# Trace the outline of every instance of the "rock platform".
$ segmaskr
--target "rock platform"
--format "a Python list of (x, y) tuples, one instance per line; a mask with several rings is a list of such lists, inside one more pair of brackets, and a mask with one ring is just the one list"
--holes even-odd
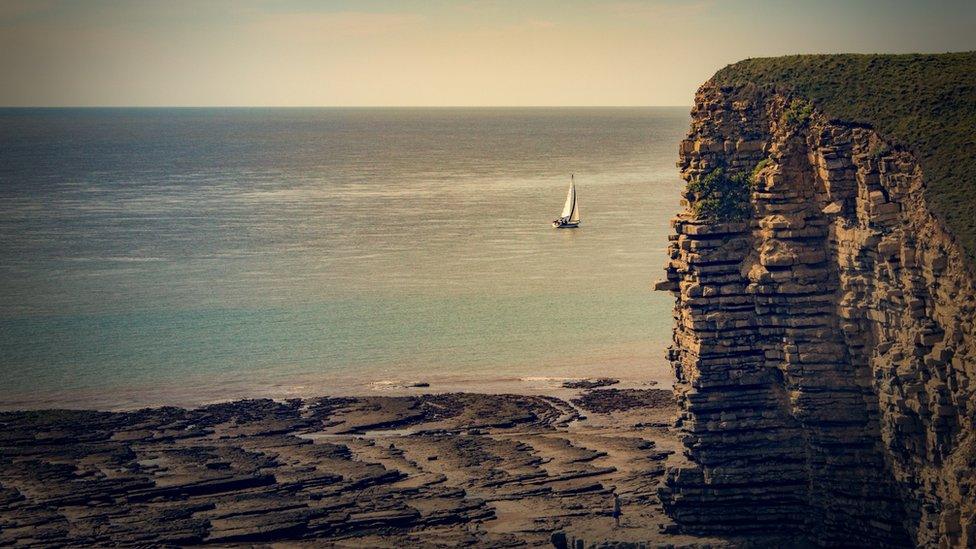
[[(670, 391), (657, 389), (584, 390), (577, 405), (551, 396), (448, 394), (395, 397), (327, 398), (282, 401), (248, 400), (189, 409), (159, 408), (120, 412), (50, 410), (0, 413), (0, 546), (260, 544), (277, 542), (345, 547), (403, 546), (552, 546), (552, 533), (561, 533), (569, 542), (634, 548), (669, 543), (678, 546), (723, 546), (736, 540), (672, 534), (673, 526), (662, 510), (656, 494), (668, 460), (677, 459), (678, 442), (668, 430), (674, 409)], [(624, 504), (621, 527), (615, 528), (611, 517), (614, 492)]]

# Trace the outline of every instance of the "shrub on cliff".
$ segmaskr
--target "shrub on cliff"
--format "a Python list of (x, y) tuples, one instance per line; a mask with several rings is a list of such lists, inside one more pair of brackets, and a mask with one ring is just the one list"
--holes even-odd
[(789, 126), (799, 126), (807, 122), (813, 113), (814, 107), (811, 103), (802, 99), (796, 98), (791, 101), (788, 108), (783, 111), (781, 118), (780, 123)]
[(750, 180), (750, 184), (754, 187), (759, 184), (759, 176), (761, 171), (768, 165), (772, 164), (772, 160), (769, 157), (761, 159), (754, 168), (751, 173)]
[(744, 220), (750, 213), (749, 204), (751, 184), (750, 174), (734, 174), (728, 175), (723, 168), (718, 168), (689, 182), (687, 186), (687, 191), (691, 204), (692, 211), (697, 218), (726, 222)]

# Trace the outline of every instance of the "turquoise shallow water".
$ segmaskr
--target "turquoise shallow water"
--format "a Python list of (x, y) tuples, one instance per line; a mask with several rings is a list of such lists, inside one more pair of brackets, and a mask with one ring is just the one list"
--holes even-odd
[[(670, 217), (678, 207), (680, 183), (674, 165), (676, 144), (688, 127), (687, 108), (500, 109), (78, 109), (0, 110), (0, 401), (7, 406), (114, 404), (106, 395), (124, 394), (126, 404), (177, 402), (189, 387), (204, 399), (268, 394), (268, 388), (300, 384), (307, 391), (327, 393), (374, 381), (463, 378), (477, 384), (479, 380), (612, 374), (659, 379), (667, 376), (663, 354), (670, 337), (671, 297), (649, 291), (650, 282), (661, 275)], [(577, 231), (556, 231), (547, 223), (559, 213), (572, 172), (576, 173), (584, 226)]]

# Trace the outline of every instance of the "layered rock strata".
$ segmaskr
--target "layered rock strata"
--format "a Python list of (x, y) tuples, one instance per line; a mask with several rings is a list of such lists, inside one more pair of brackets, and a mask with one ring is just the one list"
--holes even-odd
[[(63, 411), (0, 412), (0, 547), (105, 546), (263, 545), (353, 547), (512, 547), (549, 545), (552, 533), (561, 531), (562, 539), (589, 546), (614, 542), (614, 547), (733, 545), (736, 541), (667, 534), (672, 522), (661, 512), (656, 490), (678, 443), (665, 427), (673, 408), (670, 392), (657, 389), (612, 389), (582, 392), (577, 407), (552, 396), (452, 394), (271, 401), (257, 400), (210, 405), (199, 409), (160, 408), (126, 412)], [(614, 493), (622, 499), (624, 517), (618, 529), (610, 515)]]
[(698, 92), (690, 135), (681, 143), (679, 166), (686, 181), (695, 182), (719, 168), (730, 175), (747, 174), (752, 183), (744, 215), (705, 219), (696, 192), (686, 192), (686, 210), (674, 218), (666, 280), (658, 285), (675, 293), (674, 344), (669, 352), (675, 375), (679, 414), (676, 424), (691, 465), (670, 470), (661, 494), (667, 511), (688, 531), (729, 532), (789, 531), (820, 545), (976, 546), (976, 442), (974, 436), (976, 353), (974, 346), (974, 280), (955, 241), (928, 209), (924, 199), (925, 177), (911, 152), (892, 145), (868, 127), (832, 120), (786, 90), (745, 85), (728, 89), (706, 84)]

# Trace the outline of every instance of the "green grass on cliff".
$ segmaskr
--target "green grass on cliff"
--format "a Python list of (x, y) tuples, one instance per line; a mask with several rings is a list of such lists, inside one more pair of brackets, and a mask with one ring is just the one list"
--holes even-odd
[(721, 86), (734, 86), (750, 82), (760, 85), (780, 85), (811, 101), (824, 113), (834, 119), (870, 125), (888, 140), (913, 152), (920, 161), (927, 183), (926, 197), (935, 214), (940, 217), (962, 245), (971, 263), (976, 261), (976, 52), (961, 53), (894, 55), (809, 55), (748, 59), (726, 67), (715, 74), (712, 81)]
[(751, 175), (744, 174), (727, 175), (722, 168), (718, 168), (703, 176), (688, 183), (687, 190), (694, 195), (693, 210), (695, 216), (704, 219), (711, 219), (725, 222), (738, 221), (746, 218), (750, 211), (748, 206), (749, 200)]

